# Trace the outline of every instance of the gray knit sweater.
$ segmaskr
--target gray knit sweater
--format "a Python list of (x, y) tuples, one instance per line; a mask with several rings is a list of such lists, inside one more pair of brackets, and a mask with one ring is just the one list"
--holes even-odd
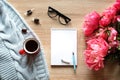
[[(19, 50), (22, 49), (24, 40), (28, 38), (34, 38), (38, 39), (36, 35), (34, 33), (21, 17), (17, 11), (5, 0), (0, 0), (0, 80), (49, 80), (49, 75), (45, 59), (44, 54), (41, 43), (40, 42), (41, 47), (41, 51), (37, 56), (37, 57), (34, 62), (32, 66), (30, 67), (29, 68), (26, 64), (26, 55), (23, 56), (19, 54)], [(23, 28), (26, 29), (27, 29), (27, 34), (22, 34), (21, 31)]]

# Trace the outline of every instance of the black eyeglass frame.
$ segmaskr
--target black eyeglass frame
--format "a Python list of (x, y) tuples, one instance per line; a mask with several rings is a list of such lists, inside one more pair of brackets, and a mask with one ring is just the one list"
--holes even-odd
[[(49, 6), (48, 9), (48, 15), (50, 18), (54, 18), (54, 17), (58, 16), (58, 19), (60, 23), (64, 25), (68, 24), (71, 20), (70, 18), (64, 15), (55, 9)], [(50, 16), (50, 12), (54, 12), (57, 14), (54, 16)], [(63, 23), (60, 21), (60, 17), (62, 17), (65, 21), (65, 23)], [(51, 10), (52, 11), (50, 11), (50, 10)]]

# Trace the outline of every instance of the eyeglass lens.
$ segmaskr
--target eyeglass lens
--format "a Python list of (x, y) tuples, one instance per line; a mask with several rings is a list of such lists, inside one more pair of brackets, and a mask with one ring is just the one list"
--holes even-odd
[(52, 18), (56, 17), (57, 15), (57, 13), (50, 8), (48, 8), (48, 16)]
[(72, 20), (67, 17), (63, 17), (59, 16), (59, 18), (58, 18), (60, 23), (64, 25), (67, 24)]

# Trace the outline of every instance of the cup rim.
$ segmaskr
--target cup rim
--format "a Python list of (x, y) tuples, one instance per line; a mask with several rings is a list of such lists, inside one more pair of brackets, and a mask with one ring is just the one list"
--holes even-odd
[[(23, 44), (23, 48), (27, 54), (33, 54), (38, 52), (40, 48), (39, 41), (37, 39), (33, 38), (29, 38), (25, 40)], [(37, 49), (36, 50), (32, 52), (27, 50), (25, 44), (29, 41), (31, 40), (35, 41), (38, 45)]]

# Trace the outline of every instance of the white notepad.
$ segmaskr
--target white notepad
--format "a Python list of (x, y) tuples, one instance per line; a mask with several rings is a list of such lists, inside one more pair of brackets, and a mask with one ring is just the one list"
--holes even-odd
[[(66, 66), (73, 65), (73, 61), (72, 58), (73, 54), (72, 54), (74, 51), (75, 61), (75, 65), (77, 65), (77, 31), (76, 29), (72, 29), (66, 28), (68, 29), (64, 28), (66, 29), (61, 28), (63, 29), (51, 29), (51, 65), (54, 66), (54, 65), (57, 66)], [(70, 64), (65, 63), (66, 62), (70, 62), (68, 63)], [(60, 60), (64, 60), (62, 61)], [(64, 63), (63, 61), (64, 61), (65, 61)]]

